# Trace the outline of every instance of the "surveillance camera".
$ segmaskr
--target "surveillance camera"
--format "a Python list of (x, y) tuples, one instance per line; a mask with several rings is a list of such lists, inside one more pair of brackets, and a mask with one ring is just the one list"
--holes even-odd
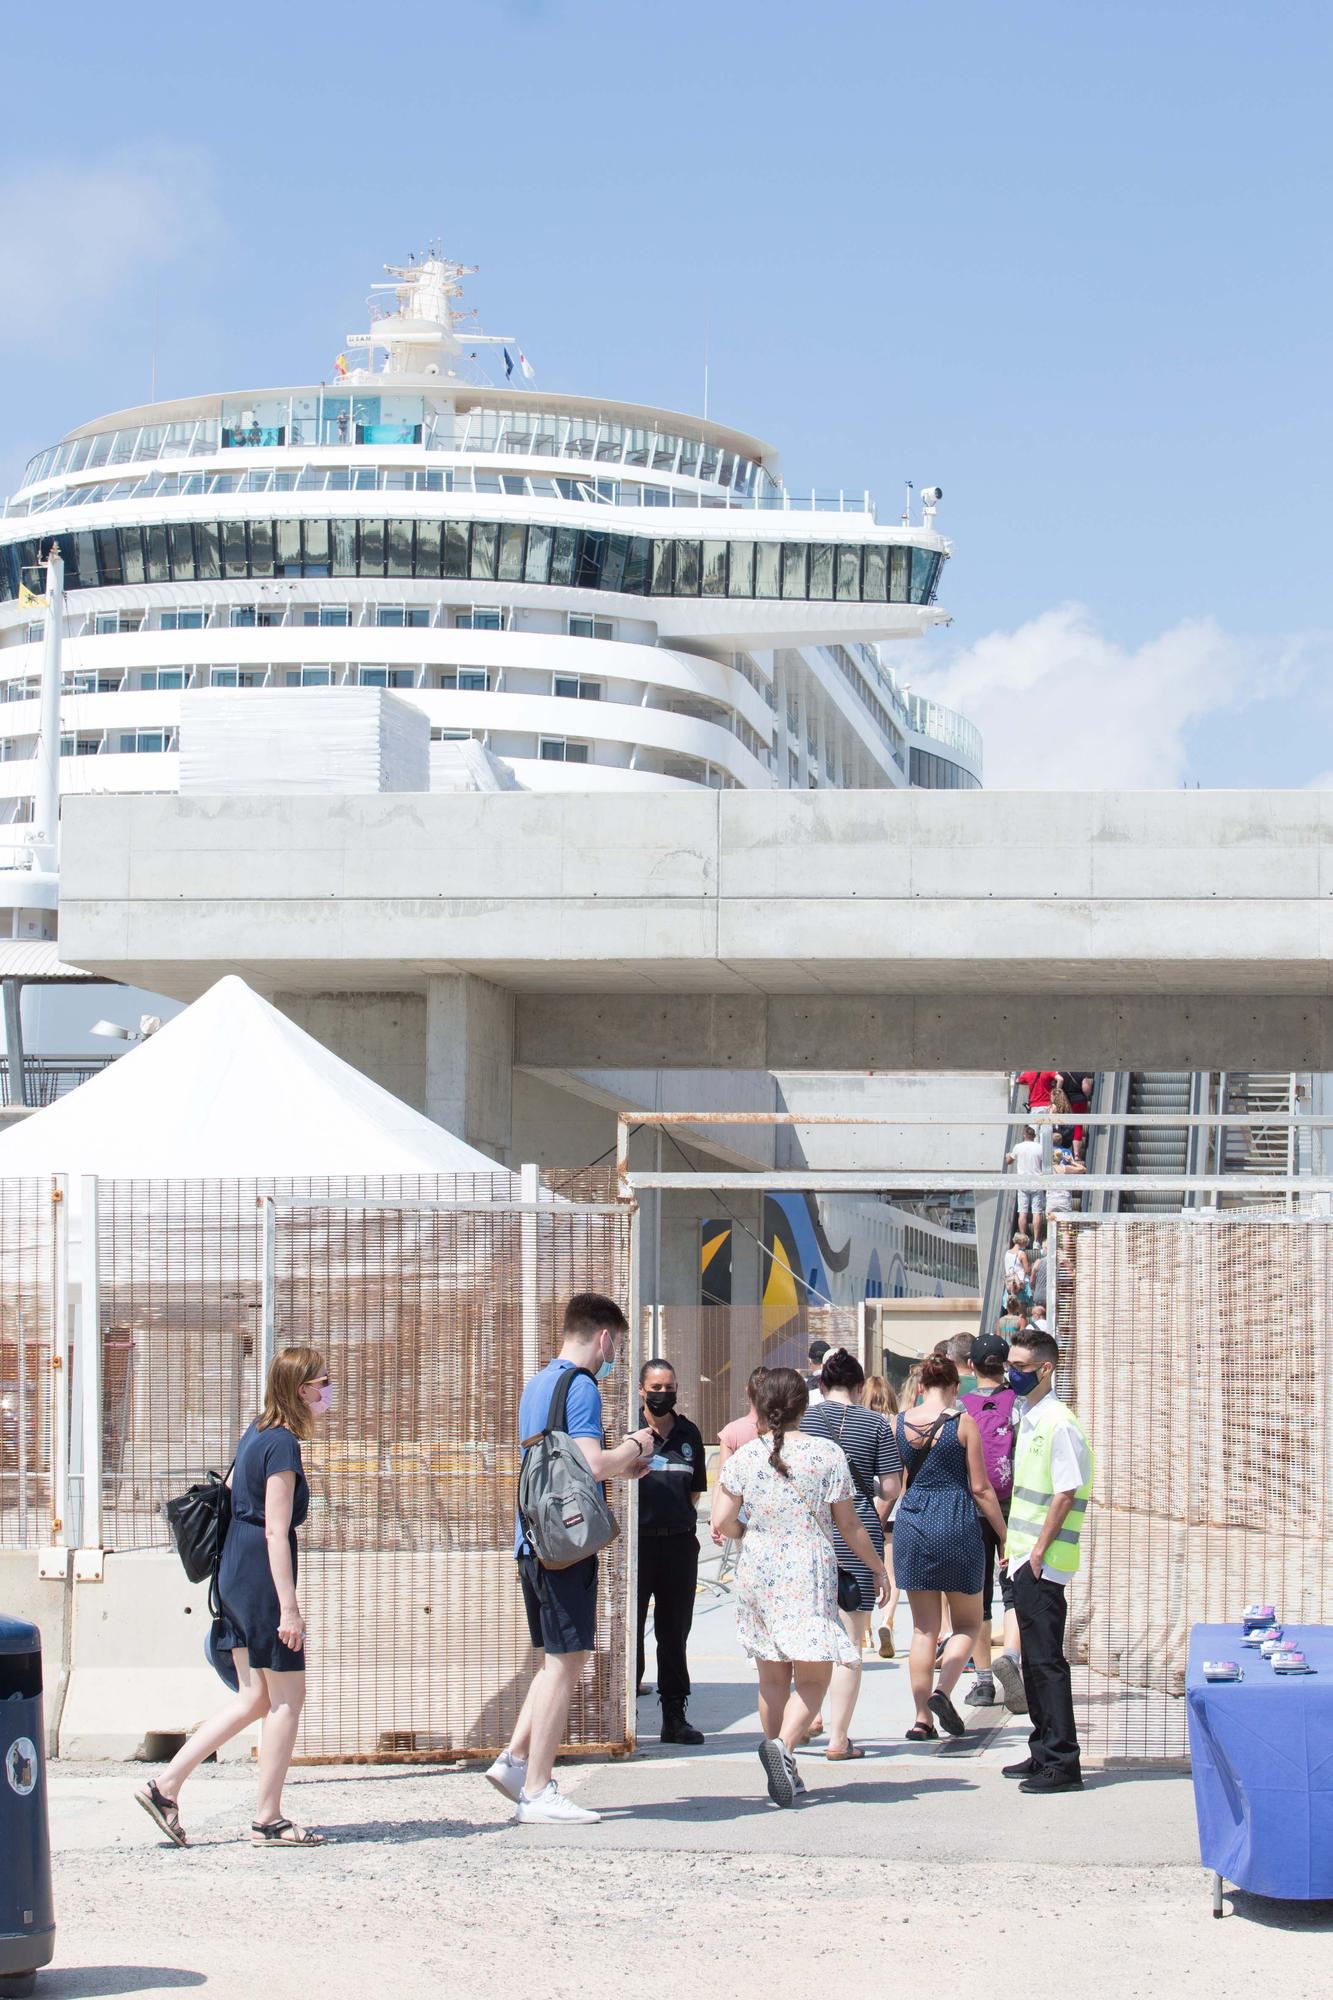
[(439, 364), (429, 364), (425, 371), (428, 376), (438, 376), (440, 372)]
[(927, 507), (937, 507), (943, 496), (942, 488), (935, 486), (923, 489), (921, 497), (923, 505)]

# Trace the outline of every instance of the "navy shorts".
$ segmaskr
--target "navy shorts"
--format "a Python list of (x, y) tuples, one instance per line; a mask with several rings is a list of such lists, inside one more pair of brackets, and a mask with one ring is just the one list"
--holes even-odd
[(563, 1569), (544, 1569), (534, 1557), (525, 1553), (518, 1558), (526, 1614), (532, 1646), (557, 1655), (594, 1650), (596, 1638), (598, 1561), (595, 1555)]

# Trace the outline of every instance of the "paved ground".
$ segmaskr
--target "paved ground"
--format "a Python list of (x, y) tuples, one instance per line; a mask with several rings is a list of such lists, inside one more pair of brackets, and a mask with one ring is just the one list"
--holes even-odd
[[(1188, 1778), (1114, 1773), (1091, 1779), (1083, 1795), (1027, 1800), (999, 1772), (1022, 1749), (1021, 1730), (982, 1719), (959, 1745), (919, 1753), (901, 1740), (911, 1712), (903, 1664), (872, 1662), (857, 1723), (870, 1754), (855, 1768), (803, 1758), (809, 1798), (790, 1813), (769, 1806), (754, 1749), (753, 1681), (735, 1648), (727, 1605), (702, 1601), (693, 1644), (697, 1719), (710, 1735), (702, 1751), (668, 1751), (651, 1739), (632, 1762), (565, 1767), (564, 1786), (607, 1814), (600, 1827), (565, 1832), (510, 1827), (505, 1804), (479, 1777), (410, 1767), (301, 1769), (289, 1788), (288, 1810), (331, 1835), (320, 1853), (257, 1853), (242, 1837), (252, 1812), (252, 1777), (229, 1766), (201, 1772), (184, 1796), (191, 1850), (167, 1848), (130, 1797), (145, 1767), (56, 1765), (50, 1774), (60, 1945), (57, 1967), (38, 1984), (49, 1999), (140, 1994), (339, 2000), (386, 1991), (406, 1999), (464, 1989), (469, 2000), (600, 1993), (628, 1985), (771, 2000), (827, 2000), (838, 1989), (1015, 1978), (1041, 1994), (1072, 1982), (1103, 2000), (1195, 1993), (1231, 1999), (1258, 1983), (1314, 2000), (1333, 1992), (1333, 1905), (1276, 1905), (1237, 1895), (1218, 1924), (1198, 1859)], [(645, 1700), (639, 1719), (649, 1729), (657, 1708)]]

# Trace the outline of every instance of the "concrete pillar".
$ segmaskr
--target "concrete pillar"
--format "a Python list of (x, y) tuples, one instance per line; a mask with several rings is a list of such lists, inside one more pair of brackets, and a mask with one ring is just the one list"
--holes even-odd
[[(732, 1232), (732, 1303), (737, 1306), (755, 1306), (762, 1300), (761, 1247), (763, 1197), (730, 1191), (721, 1196), (704, 1191), (671, 1191), (662, 1196), (661, 1297), (658, 1304), (698, 1305), (700, 1298), (701, 1225), (705, 1221), (725, 1221), (735, 1216)], [(649, 1236), (653, 1223), (650, 1205), (645, 1201), (641, 1254), (647, 1287), (653, 1264), (653, 1246)]]
[(511, 1164), (514, 1034), (514, 994), (470, 974), (430, 976), (426, 996), (426, 1115), (504, 1164)]

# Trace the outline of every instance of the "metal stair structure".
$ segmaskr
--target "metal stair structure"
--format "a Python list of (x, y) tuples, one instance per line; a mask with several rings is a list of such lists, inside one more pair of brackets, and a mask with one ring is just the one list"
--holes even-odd
[[(1183, 1174), (1190, 1170), (1191, 1127), (1173, 1127), (1133, 1127), (1125, 1128), (1121, 1169), (1126, 1175)], [(1196, 1078), (1191, 1072), (1136, 1072), (1129, 1075), (1127, 1110), (1132, 1113), (1188, 1114), (1195, 1108)], [(1143, 1215), (1178, 1214), (1183, 1202), (1179, 1191), (1123, 1192), (1119, 1197), (1119, 1212)]]

